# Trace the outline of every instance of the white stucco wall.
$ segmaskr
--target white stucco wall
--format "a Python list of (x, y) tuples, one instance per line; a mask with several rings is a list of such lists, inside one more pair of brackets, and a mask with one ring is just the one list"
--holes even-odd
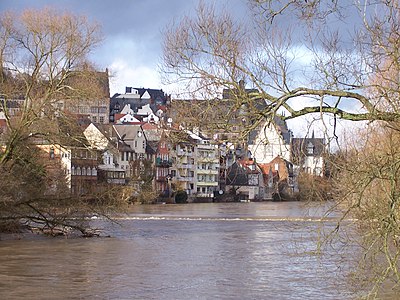
[(256, 159), (257, 163), (268, 163), (274, 159), (278, 155), (287, 160), (290, 161), (290, 145), (285, 143), (281, 135), (277, 131), (275, 127), (271, 124), (265, 125), (264, 129), (259, 131), (257, 138), (255, 140), (254, 144), (248, 146), (254, 158)]
[(304, 168), (305, 172), (311, 174), (319, 176), (323, 176), (323, 158), (321, 157), (307, 156), (304, 163)]

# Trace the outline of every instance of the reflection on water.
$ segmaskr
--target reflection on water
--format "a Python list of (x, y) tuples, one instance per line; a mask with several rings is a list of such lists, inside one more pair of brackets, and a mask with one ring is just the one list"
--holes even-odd
[(318, 219), (324, 211), (319, 207), (311, 209), (304, 207), (299, 203), (269, 203), (206, 204), (134, 206), (128, 214), (119, 218), (120, 225), (113, 225), (97, 220), (111, 236), (110, 238), (72, 239), (32, 239), (0, 241), (0, 299), (352, 299), (350, 289), (341, 278), (339, 263), (343, 268), (343, 256), (332, 253), (325, 255), (310, 255), (315, 248), (316, 233), (321, 225)]

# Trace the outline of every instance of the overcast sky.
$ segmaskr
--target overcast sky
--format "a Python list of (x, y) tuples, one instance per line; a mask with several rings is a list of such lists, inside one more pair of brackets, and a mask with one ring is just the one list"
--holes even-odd
[[(81, 15), (85, 15), (100, 24), (105, 38), (103, 43), (92, 53), (92, 60), (101, 69), (108, 68), (113, 76), (110, 80), (111, 95), (117, 92), (121, 93), (125, 91), (125, 86), (152, 88), (161, 88), (168, 93), (168, 86), (162, 86), (157, 68), (162, 56), (162, 33), (167, 25), (185, 15), (194, 13), (199, 1), (195, 0), (56, 0), (0, 0), (0, 12), (10, 10), (19, 12), (27, 8), (35, 8), (52, 7), (73, 12)], [(246, 8), (246, 0), (205, 0), (204, 2), (216, 3), (218, 5), (225, 5), (235, 14), (242, 14)]]

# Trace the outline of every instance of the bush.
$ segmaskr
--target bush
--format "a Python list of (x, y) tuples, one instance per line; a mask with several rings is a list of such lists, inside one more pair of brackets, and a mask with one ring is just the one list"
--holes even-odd
[(302, 201), (321, 201), (331, 200), (332, 196), (332, 183), (330, 179), (324, 177), (309, 175), (311, 174), (301, 173), (298, 178), (299, 190), (298, 199)]
[(176, 192), (175, 199), (175, 203), (179, 203), (177, 204), (183, 203), (187, 203), (188, 196), (186, 191), (180, 190)]

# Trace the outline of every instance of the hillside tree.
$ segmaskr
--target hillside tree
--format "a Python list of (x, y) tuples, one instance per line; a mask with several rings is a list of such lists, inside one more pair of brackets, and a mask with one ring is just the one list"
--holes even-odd
[[(74, 115), (61, 107), (71, 107), (80, 101), (98, 97), (95, 72), (88, 59), (89, 53), (101, 42), (102, 38), (99, 26), (89, 21), (86, 17), (47, 8), (42, 10), (26, 10), (19, 14), (5, 12), (0, 15), (0, 110), (7, 126), (0, 136), (0, 173), (2, 177), (0, 184), (0, 222), (3, 230), (17, 228), (22, 224), (29, 228), (46, 229), (52, 234), (74, 228), (85, 234), (89, 234), (87, 221), (78, 217), (109, 207), (110, 203), (103, 202), (99, 199), (95, 203), (90, 203), (78, 197), (72, 197), (66, 187), (65, 178), (58, 165), (59, 174), (49, 174), (38, 145), (45, 143), (63, 146), (84, 146), (81, 131)], [(50, 193), (48, 180), (58, 181), (59, 191)]]

